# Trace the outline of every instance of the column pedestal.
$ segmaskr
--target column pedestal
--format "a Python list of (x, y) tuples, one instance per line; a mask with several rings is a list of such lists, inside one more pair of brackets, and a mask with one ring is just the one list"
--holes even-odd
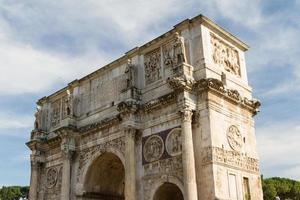
[(197, 200), (197, 193), (196, 174), (195, 169), (194, 148), (193, 144), (192, 127), (192, 111), (188, 109), (184, 108), (186, 109), (181, 110), (182, 118), (182, 122), (181, 126), (182, 130), (182, 150), (183, 170), (183, 174), (186, 200)]

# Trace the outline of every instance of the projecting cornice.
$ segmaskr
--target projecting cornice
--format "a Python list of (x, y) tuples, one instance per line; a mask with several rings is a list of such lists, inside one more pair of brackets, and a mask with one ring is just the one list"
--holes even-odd
[(202, 79), (196, 82), (193, 89), (196, 92), (210, 91), (215, 93), (236, 104), (238, 104), (249, 110), (255, 115), (259, 112), (259, 108), (261, 104), (258, 100), (254, 99), (249, 99), (246, 97), (242, 97), (238, 91), (233, 89), (227, 89), (220, 80), (212, 78), (208, 78), (206, 79)]

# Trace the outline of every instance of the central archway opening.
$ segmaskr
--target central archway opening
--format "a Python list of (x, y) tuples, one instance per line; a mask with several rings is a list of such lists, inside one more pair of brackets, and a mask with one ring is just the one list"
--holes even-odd
[(95, 160), (92, 164), (88, 170), (85, 180), (84, 188), (85, 192), (83, 195), (84, 199), (112, 200), (124, 200), (125, 170), (123, 165), (119, 157), (112, 153), (104, 153)]
[(184, 200), (183, 194), (182, 193), (178, 186), (174, 185), (176, 184), (168, 183), (164, 183), (159, 187), (155, 193), (153, 200)]

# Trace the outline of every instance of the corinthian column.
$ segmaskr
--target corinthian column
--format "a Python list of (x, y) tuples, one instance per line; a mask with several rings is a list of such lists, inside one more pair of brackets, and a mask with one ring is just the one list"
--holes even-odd
[(194, 149), (193, 144), (192, 127), (191, 122), (192, 124), (192, 112), (189, 108), (185, 108), (180, 111), (181, 113), (182, 120), (181, 124), (182, 130), (182, 148), (183, 170), (183, 174), (184, 184), (185, 190), (186, 200), (197, 200), (197, 192), (196, 177), (195, 168)]
[(33, 155), (31, 158), (31, 175), (30, 182), (29, 199), (32, 200), (37, 200), (38, 181), (39, 164), (35, 159)]
[(70, 198), (70, 190), (71, 184), (70, 186), (71, 180), (71, 152), (64, 152), (63, 155), (63, 160), (62, 177), (62, 181), (61, 196), (61, 200), (69, 200)]
[(125, 200), (135, 200), (136, 198), (136, 171), (135, 152), (135, 139), (136, 129), (130, 128), (125, 128), (124, 132), (125, 134)]
[(62, 154), (63, 165), (62, 172), (62, 181), (61, 196), (61, 200), (70, 200), (71, 178), (71, 163), (73, 154), (75, 150), (75, 143), (74, 138), (70, 137), (69, 137), (65, 134), (63, 138), (62, 139), (62, 146), (61, 144)]

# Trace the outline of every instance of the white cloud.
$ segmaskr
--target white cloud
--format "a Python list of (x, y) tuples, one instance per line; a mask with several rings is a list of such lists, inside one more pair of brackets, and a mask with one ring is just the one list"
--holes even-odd
[[(180, 3), (175, 0), (136, 1), (132, 0), (128, 1), (70, 1), (66, 0), (57, 4), (50, 1), (37, 1), (2, 4), (0, 8), (11, 17), (14, 21), (8, 24), (7, 21), (0, 17), (0, 40), (1, 44), (0, 49), (0, 93), (2, 96), (7, 95), (15, 95), (25, 93), (37, 93), (48, 89), (58, 82), (67, 82), (87, 74), (105, 64), (110, 59), (115, 56), (106, 52), (106, 50), (97, 48), (97, 43), (104, 42), (101, 37), (109, 36), (111, 41), (115, 35), (116, 37), (127, 45), (150, 38), (152, 31), (147, 31), (149, 26), (158, 27), (160, 23), (173, 14), (179, 11), (180, 6), (171, 6), (175, 3)], [(61, 52), (53, 53), (49, 49), (41, 48), (36, 44), (44, 35), (57, 32), (68, 34), (82, 42), (76, 46), (84, 46), (84, 52), (69, 57), (68, 52)], [(16, 30), (13, 26), (18, 23), (24, 25), (24, 30)], [(93, 38), (84, 37), (94, 34)], [(95, 34), (99, 34), (98, 38)], [(128, 50), (133, 47), (131, 45)]]
[(299, 146), (300, 136), (300, 126), (299, 122), (295, 121), (285, 122), (287, 121), (283, 121), (279, 123), (266, 124), (261, 127), (258, 127), (256, 132), (258, 144), (258, 148), (260, 156), (261, 162), (262, 173), (268, 176), (285, 176), (296, 179), (300, 180), (300, 171), (295, 170), (300, 168), (300, 150)]
[(22, 128), (31, 128), (33, 127), (34, 117), (30, 115), (18, 115), (14, 113), (10, 113), (6, 112), (7, 113), (2, 112), (1, 114), (0, 112), (0, 134), (5, 134), (5, 130), (12, 130)]

